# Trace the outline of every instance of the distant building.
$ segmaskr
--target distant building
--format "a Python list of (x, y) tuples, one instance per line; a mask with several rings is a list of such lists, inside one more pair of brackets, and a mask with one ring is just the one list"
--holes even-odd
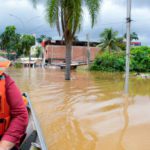
[[(52, 63), (65, 62), (65, 57), (66, 51), (65, 42), (63, 41), (46, 41), (41, 43), (43, 44), (42, 45), (45, 49), (45, 58), (47, 62)], [(72, 51), (72, 62), (77, 62), (86, 63), (87, 61), (87, 57), (88, 51), (87, 53), (88, 48), (87, 46), (87, 42), (83, 41), (75, 41), (77, 42), (73, 42)], [(95, 46), (99, 44), (96, 42), (90, 42), (90, 59), (92, 62), (95, 58), (97, 53), (98, 53), (99, 50), (100, 49)]]
[(131, 42), (131, 46), (141, 46), (141, 42)]

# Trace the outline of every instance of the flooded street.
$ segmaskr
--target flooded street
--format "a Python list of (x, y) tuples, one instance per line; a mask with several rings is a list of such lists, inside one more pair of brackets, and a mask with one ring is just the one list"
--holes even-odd
[(130, 97), (124, 97), (123, 93), (124, 83), (123, 74), (116, 73), (72, 72), (72, 81), (64, 81), (64, 72), (58, 70), (42, 69), (19, 69), (15, 70), (11, 68), (8, 72), (11, 75), (23, 92), (28, 92), (32, 101), (39, 120), (48, 146), (49, 150), (150, 150), (150, 80), (130, 78)]

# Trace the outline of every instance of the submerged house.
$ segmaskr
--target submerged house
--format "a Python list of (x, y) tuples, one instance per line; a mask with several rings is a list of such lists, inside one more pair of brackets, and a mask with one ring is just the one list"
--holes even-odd
[[(51, 63), (56, 63), (65, 62), (66, 47), (64, 41), (59, 41), (60, 40), (56, 41), (46, 41), (42, 42), (42, 46), (44, 47), (45, 51), (45, 58), (46, 62)], [(81, 41), (75, 41), (77, 42), (73, 42), (72, 51), (72, 62), (85, 63), (86, 65), (88, 52), (87, 42)], [(99, 50), (100, 49), (95, 46), (99, 44), (96, 42), (90, 42), (89, 45), (90, 45), (89, 50), (90, 48), (90, 61), (93, 61), (97, 54)]]

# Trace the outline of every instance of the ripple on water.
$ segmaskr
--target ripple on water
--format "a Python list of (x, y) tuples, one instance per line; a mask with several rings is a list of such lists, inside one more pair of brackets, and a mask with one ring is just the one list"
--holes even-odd
[(64, 81), (64, 72), (54, 70), (26, 69), (17, 71), (11, 70), (9, 72), (23, 91), (29, 92), (36, 112), (46, 139), (47, 144), (50, 150), (101, 150), (148, 150), (150, 146), (150, 84), (150, 80), (141, 80), (131, 79), (130, 84), (130, 98), (127, 99), (122, 96), (124, 84), (122, 74), (108, 73), (82, 73), (74, 72), (72, 73), (75, 79), (68, 82)]

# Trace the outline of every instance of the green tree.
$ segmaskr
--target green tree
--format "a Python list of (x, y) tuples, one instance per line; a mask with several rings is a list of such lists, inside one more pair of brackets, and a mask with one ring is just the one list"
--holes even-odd
[(39, 58), (41, 56), (42, 52), (42, 47), (41, 46), (37, 46), (36, 49), (36, 55), (35, 53), (36, 58)]
[[(138, 38), (138, 34), (136, 32), (132, 32), (130, 36), (131, 37), (131, 41), (136, 40), (140, 39)], [(124, 37), (126, 40), (126, 34), (125, 32)]]
[(134, 31), (131, 35), (131, 41), (134, 40), (138, 40), (139, 39), (137, 33), (135, 32)]
[(101, 41), (100, 39), (100, 44), (97, 46), (102, 50), (108, 50), (110, 52), (114, 50), (119, 50), (120, 49), (117, 44), (118, 42), (117, 38), (118, 32), (117, 31), (113, 31), (113, 29), (111, 28), (106, 28), (100, 35)]
[(30, 59), (30, 50), (33, 45), (35, 45), (35, 37), (32, 35), (23, 35), (21, 38), (21, 43), (23, 51), (23, 53), (27, 56), (29, 56), (29, 61)]
[(36, 39), (38, 43), (41, 43), (43, 40), (44, 39), (47, 37), (44, 35), (39, 35), (41, 36)]
[(125, 51), (126, 49), (126, 43), (124, 41), (124, 37), (118, 37), (117, 39), (117, 43), (116, 44), (121, 50)]
[[(92, 27), (93, 27), (98, 13), (101, 0), (47, 0), (47, 6), (46, 10), (47, 14), (47, 19), (51, 26), (56, 26), (59, 33), (60, 35), (62, 30), (62, 35), (65, 41), (66, 45), (66, 71), (65, 78), (66, 80), (70, 80), (70, 76), (71, 60), (71, 54), (72, 44), (74, 37), (75, 33), (80, 30), (82, 18), (83, 16), (83, 10), (82, 6), (85, 5), (86, 5), (89, 11), (91, 18)], [(37, 1), (35, 0), (31, 0), (35, 3)]]
[(21, 35), (20, 34), (16, 34), (14, 38), (15, 38), (14, 49), (15, 53), (16, 51), (17, 57), (23, 54), (22, 46), (21, 42), (20, 38), (21, 40)]
[(50, 37), (45, 36), (47, 35), (39, 35), (41, 36), (36, 39), (38, 43), (40, 43), (44, 40), (46, 39), (47, 40), (52, 40), (52, 38)]
[(16, 33), (16, 27), (14, 26), (8, 26), (4, 29), (6, 30), (1, 34), (1, 47), (4, 49), (6, 49), (8, 56), (9, 59), (9, 55), (11, 51), (15, 51), (15, 47), (17, 43), (17, 40), (19, 35), (17, 34)]

